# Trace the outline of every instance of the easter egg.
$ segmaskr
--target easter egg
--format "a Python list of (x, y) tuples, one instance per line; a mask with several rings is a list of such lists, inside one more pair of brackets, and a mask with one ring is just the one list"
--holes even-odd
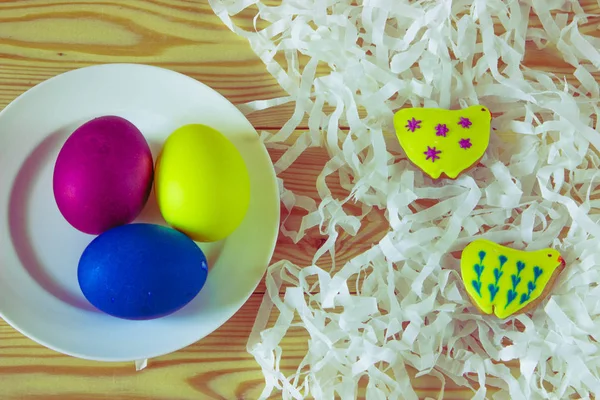
[(123, 118), (115, 116), (105, 116), (88, 121), (75, 130), (64, 143), (55, 162), (53, 178), (53, 186), (55, 201), (62, 215), (76, 229), (89, 234), (99, 234), (111, 228), (131, 222), (140, 214), (149, 196), (153, 180), (153, 161), (151, 151), (144, 137), (135, 125)]
[(153, 224), (135, 223), (114, 228), (105, 232), (93, 240), (84, 251), (78, 264), (78, 279), (81, 290), (88, 301), (98, 309), (113, 316), (125, 319), (142, 320), (157, 318), (173, 313), (187, 304), (196, 296), (204, 285), (208, 274), (206, 257), (196, 243), (182, 233), (171, 228)]
[(250, 197), (250, 180), (243, 158), (235, 146), (220, 132), (206, 125), (194, 124), (180, 127), (168, 137), (157, 160), (155, 171), (155, 191), (158, 205), (162, 215), (168, 224), (198, 241), (211, 242), (220, 240), (231, 234), (241, 223), (248, 209)]

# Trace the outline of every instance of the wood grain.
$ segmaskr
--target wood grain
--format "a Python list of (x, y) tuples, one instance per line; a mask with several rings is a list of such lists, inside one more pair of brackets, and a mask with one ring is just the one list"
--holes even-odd
[[(16, 332), (4, 322), (0, 322), (0, 391), (2, 400), (46, 400), (50, 399), (87, 400), (113, 399), (138, 400), (257, 399), (264, 386), (264, 378), (253, 357), (244, 349), (261, 300), (261, 294), (255, 294), (232, 319), (219, 330), (193, 345), (172, 354), (151, 360), (148, 367), (141, 372), (136, 372), (132, 363), (105, 363), (91, 362), (61, 355), (36, 344)], [(285, 355), (281, 367), (286, 374), (293, 374), (307, 350), (307, 333), (299, 328), (292, 328), (286, 335), (281, 345)], [(439, 381), (430, 375), (413, 379), (415, 390), (420, 398), (437, 397)], [(445, 399), (462, 399), (472, 393), (448, 381)], [(273, 394), (272, 399), (280, 398), (280, 394)], [(415, 371), (409, 368), (409, 374), (414, 376)], [(270, 325), (277, 316), (272, 315)]]
[[(130, 1), (56, 1), (29, 0), (0, 2), (0, 104), (4, 106), (32, 86), (60, 73), (73, 69), (100, 63), (142, 63), (164, 67), (186, 74), (207, 84), (235, 103), (282, 96), (283, 92), (245, 41), (226, 28), (204, 1), (144, 0)], [(280, 127), (284, 121), (280, 118), (270, 126)]]
[[(168, 68), (188, 75), (207, 84), (236, 104), (287, 95), (270, 75), (244, 39), (229, 31), (213, 13), (206, 1), (178, 0), (0, 0), (0, 109), (29, 88), (49, 78), (72, 69), (102, 63), (144, 63)], [(0, 321), (0, 399), (170, 399), (256, 399), (265, 385), (260, 368), (245, 348), (265, 287), (262, 283), (246, 305), (223, 327), (199, 342), (180, 351), (151, 361), (147, 369), (137, 373), (130, 363), (107, 364), (81, 360), (61, 355), (36, 344)], [(323, 149), (309, 149), (282, 175), (289, 190), (318, 199), (314, 183), (329, 156)], [(336, 247), (336, 265), (340, 266), (376, 243), (387, 231), (384, 210), (374, 210), (369, 216), (370, 222), (362, 227), (357, 236), (341, 235)], [(301, 266), (312, 265), (312, 256), (325, 239), (313, 228), (298, 244), (283, 236), (279, 238), (273, 261), (288, 259)], [(538, 49), (529, 42), (524, 64), (528, 67), (552, 72), (578, 86), (573, 74), (574, 68), (564, 62), (553, 47)], [(282, 371), (292, 373), (306, 352), (308, 335), (298, 327), (287, 333), (282, 345), (284, 355)], [(275, 131), (281, 127), (293, 113), (294, 105), (290, 103), (248, 115), (255, 128)], [(431, 375), (412, 380), (419, 397), (438, 397), (439, 381)], [(587, 13), (596, 14), (582, 28), (588, 34), (599, 36), (600, 4), (594, 0), (581, 1)], [(471, 398), (471, 391), (447, 382), (445, 399)], [(233, 19), (247, 30), (252, 27), (253, 9), (248, 9)], [(297, 229), (303, 214), (295, 209), (287, 218), (286, 227)], [(328, 180), (335, 197), (343, 197), (347, 194), (332, 175)], [(327, 254), (318, 261), (325, 270), (332, 266)], [(281, 156), (283, 150), (271, 150), (273, 161)], [(537, 18), (531, 18), (530, 25), (537, 27), (542, 26)], [(306, 119), (292, 138), (297, 137), (306, 126)], [(363, 377), (359, 385), (364, 388), (366, 381)], [(388, 133), (388, 140), (393, 141), (392, 133)]]
[[(34, 85), (62, 72), (99, 63), (124, 62), (144, 63), (172, 69), (186, 74), (207, 84), (236, 104), (278, 97), (286, 95), (267, 71), (244, 39), (229, 31), (203, 1), (147, 0), (104, 1), (84, 0), (76, 2), (39, 0), (11, 1), (0, 1), (0, 105), (5, 105)], [(524, 63), (531, 68), (555, 72), (560, 78), (565, 77), (571, 84), (578, 84), (573, 76), (574, 68), (561, 59), (554, 48), (537, 49), (530, 42)], [(293, 113), (294, 105), (289, 103), (271, 109), (249, 115), (249, 120), (259, 129), (280, 128)], [(596, 14), (583, 26), (586, 33), (599, 36), (600, 5), (592, 0), (582, 2), (587, 13)], [(242, 13), (233, 19), (245, 29), (251, 29), (253, 13)], [(533, 17), (529, 25), (533, 27), (542, 27), (538, 19)], [(300, 127), (306, 127), (306, 120)]]

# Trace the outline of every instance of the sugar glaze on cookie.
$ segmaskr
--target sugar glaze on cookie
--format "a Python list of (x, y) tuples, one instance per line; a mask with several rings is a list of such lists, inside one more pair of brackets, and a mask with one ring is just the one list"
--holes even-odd
[(485, 240), (475, 240), (464, 249), (461, 256), (461, 274), (467, 293), (476, 307), (485, 314), (495, 314), (499, 319), (504, 319), (514, 314), (525, 312), (532, 308), (548, 294), (558, 275), (564, 269), (565, 263), (559, 252), (553, 249), (544, 249), (530, 252), (513, 249)]
[(483, 155), (489, 144), (491, 124), (491, 114), (487, 108), (479, 104), (462, 110), (447, 110), (431, 108), (407, 108), (397, 111), (394, 117), (394, 125), (398, 139), (409, 159), (413, 163), (434, 179), (438, 179), (443, 174), (448, 177), (454, 179), (462, 172), (476, 163)]

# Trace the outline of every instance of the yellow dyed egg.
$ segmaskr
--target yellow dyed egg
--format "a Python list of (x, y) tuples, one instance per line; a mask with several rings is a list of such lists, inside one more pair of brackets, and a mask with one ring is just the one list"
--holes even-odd
[(168, 137), (157, 160), (155, 171), (155, 189), (158, 205), (162, 215), (168, 224), (197, 241), (206, 242), (218, 241), (228, 236), (240, 225), (248, 209), (250, 197), (250, 180), (243, 158), (235, 146), (220, 132), (206, 125), (194, 124), (180, 127)]

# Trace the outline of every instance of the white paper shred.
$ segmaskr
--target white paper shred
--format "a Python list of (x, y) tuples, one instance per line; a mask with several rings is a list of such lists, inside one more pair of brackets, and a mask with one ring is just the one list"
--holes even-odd
[[(285, 180), (278, 179), (284, 210), (302, 209), (307, 213), (297, 231), (287, 227), (284, 216), (281, 233), (297, 242), (314, 226), (328, 238), (313, 256), (313, 265), (295, 265), (286, 259), (269, 267), (266, 277), (267, 290), (247, 346), (263, 370), (266, 384), (261, 399), (280, 391), (282, 399), (358, 397), (358, 380), (362, 377), (368, 399), (418, 399), (407, 368), (440, 381), (440, 400), (448, 379), (471, 390), (475, 399), (589, 398), (600, 394), (600, 239), (598, 183), (600, 135), (598, 131), (600, 40), (589, 35), (595, 23), (576, 0), (282, 0), (279, 4), (258, 0), (210, 0), (214, 13), (235, 33), (245, 38), (287, 94), (277, 99), (253, 101), (240, 107), (246, 113), (292, 102), (295, 111), (283, 128), (276, 133), (260, 132), (268, 147), (288, 149), (275, 165), (278, 173), (285, 171), (308, 147), (324, 146), (330, 157), (315, 183), (320, 202), (287, 189)], [(568, 264), (552, 293), (531, 315), (520, 315), (505, 321), (479, 314), (468, 300), (459, 277), (459, 261), (453, 254), (475, 238), (485, 238), (529, 250), (551, 246), (561, 251)], [(434, 182), (407, 161), (393, 135), (393, 112), (402, 107), (462, 108), (484, 103), (494, 114), (492, 143), (478, 166), (455, 180)], [(326, 254), (335, 260), (335, 249), (340, 234), (355, 235), (370, 223), (371, 211), (386, 210), (387, 232), (377, 244), (331, 271), (320, 268), (315, 260)], [(283, 341), (289, 328), (306, 330), (308, 349), (295, 372), (279, 368), (291, 350)], [(326, 178), (337, 173), (348, 197), (334, 196)], [(254, 28), (245, 31), (236, 24), (237, 13), (254, 16)], [(343, 204), (353, 202), (362, 212), (348, 214)], [(301, 126), (303, 133), (291, 143), (292, 132)], [(524, 59), (535, 60), (535, 70), (525, 66)], [(545, 72), (555, 64), (562, 73)], [(277, 318), (273, 327), (267, 324), (272, 314)], [(518, 366), (512, 372), (503, 362)], [(489, 386), (500, 390), (491, 396)]]
[(141, 360), (137, 360), (135, 361), (135, 365), (136, 371), (140, 371), (144, 369), (148, 366), (148, 359), (143, 359)]

